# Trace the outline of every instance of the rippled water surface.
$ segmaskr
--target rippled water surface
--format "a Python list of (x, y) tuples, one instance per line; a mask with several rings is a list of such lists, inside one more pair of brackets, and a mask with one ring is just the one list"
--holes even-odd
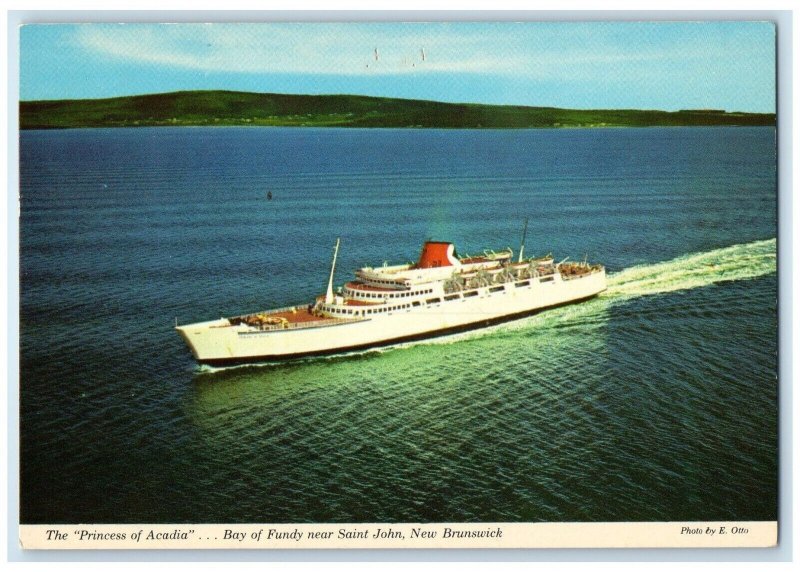
[[(766, 128), (702, 128), (496, 131), (221, 128), (25, 131), (21, 138), (21, 522), (240, 522), (770, 520), (777, 517), (776, 203), (774, 130)], [(594, 300), (479, 332), (347, 356), (222, 370), (199, 370), (173, 329), (175, 319), (188, 322), (308, 301), (325, 287), (332, 243), (342, 237), (338, 283), (360, 265), (413, 260), (425, 238), (456, 241), (460, 254), (517, 245), (524, 217), (530, 217), (526, 253), (602, 261), (610, 272), (608, 292)]]

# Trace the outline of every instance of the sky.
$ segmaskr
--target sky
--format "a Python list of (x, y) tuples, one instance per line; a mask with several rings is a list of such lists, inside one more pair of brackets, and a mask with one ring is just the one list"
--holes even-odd
[(20, 100), (99, 98), (170, 91), (223, 89), (242, 91), (307, 94), (354, 94), (444, 101), (592, 109), (724, 109), (730, 111), (775, 112), (775, 30), (771, 22), (707, 22), (349, 23), (185, 24), (43, 24), (22, 26), (20, 33)]

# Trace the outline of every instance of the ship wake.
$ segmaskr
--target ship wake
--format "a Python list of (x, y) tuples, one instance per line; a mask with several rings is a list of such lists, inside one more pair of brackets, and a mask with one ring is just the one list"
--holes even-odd
[(631, 267), (608, 276), (608, 289), (601, 297), (612, 299), (625, 299), (709, 286), (722, 281), (746, 280), (776, 272), (776, 239), (768, 239), (684, 256), (665, 262)]

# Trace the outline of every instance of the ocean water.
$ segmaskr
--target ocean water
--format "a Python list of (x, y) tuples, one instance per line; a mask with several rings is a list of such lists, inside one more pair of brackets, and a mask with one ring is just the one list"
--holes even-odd
[[(21, 133), (20, 369), (21, 523), (573, 521), (771, 520), (777, 517), (777, 329), (775, 133), (772, 128), (682, 128), (494, 131), (249, 128), (158, 128), (30, 131)], [(198, 368), (173, 325), (307, 301), (325, 288), (333, 243), (342, 239), (336, 282), (343, 283), (358, 266), (413, 260), (425, 238), (454, 241), (460, 254), (517, 246), (524, 218), (530, 217), (526, 252), (602, 262), (609, 271), (609, 290), (599, 298), (479, 332), (345, 356), (218, 370)]]

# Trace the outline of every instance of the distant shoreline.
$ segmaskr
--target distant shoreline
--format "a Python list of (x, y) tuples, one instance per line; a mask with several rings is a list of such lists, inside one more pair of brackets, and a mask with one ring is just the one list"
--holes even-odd
[(129, 125), (125, 126), (115, 125), (73, 126), (63, 127), (29, 127), (21, 128), (22, 131), (59, 131), (82, 130), (119, 129), (160, 129), (164, 128), (183, 129), (193, 129), (202, 128), (220, 130), (231, 128), (260, 129), (294, 129), (357, 130), (389, 130), (406, 131), (410, 130), (475, 131), (526, 131), (537, 130), (568, 131), (591, 130), (656, 129), (674, 129), (698, 127), (709, 128), (717, 128), (776, 127), (771, 124), (725, 124), (703, 125), (621, 125), (600, 127), (588, 126), (536, 127), (505, 128), (501, 127), (397, 127), (331, 126), (319, 126), (263, 125), (229, 124), (223, 125), (187, 124), (185, 125)]
[(721, 110), (682, 110), (673, 112), (656, 110), (586, 110), (506, 105), (467, 104), (349, 95), (298, 95), (221, 91), (186, 91), (101, 99), (30, 101), (20, 102), (20, 130), (47, 129), (126, 127), (163, 127), (167, 126), (216, 127), (242, 126), (263, 127), (415, 128), (472, 129), (536, 129), (708, 126), (776, 126), (775, 114), (732, 112)]

